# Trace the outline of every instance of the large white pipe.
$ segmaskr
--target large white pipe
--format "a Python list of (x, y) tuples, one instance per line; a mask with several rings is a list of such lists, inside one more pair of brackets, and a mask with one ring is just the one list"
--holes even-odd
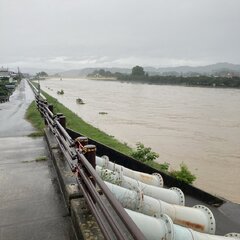
[[(175, 240), (174, 235), (174, 231), (173, 224), (170, 218), (166, 215), (162, 215), (158, 218), (151, 217), (137, 212), (126, 209), (125, 208), (126, 211), (138, 227), (142, 232), (147, 240)], [(180, 239), (183, 240), (189, 240), (187, 239)]]
[(183, 226), (175, 225), (174, 223), (174, 228), (175, 240), (212, 240), (229, 240), (227, 239), (235, 240), (239, 240), (239, 237), (230, 236), (226, 236), (212, 235), (204, 233), (197, 232), (191, 229), (182, 227)]
[(185, 204), (185, 200), (183, 192), (178, 188), (173, 187), (169, 189), (161, 188), (143, 183), (134, 179), (124, 176), (121, 173), (117, 172), (113, 172), (113, 171), (96, 166), (96, 170), (103, 180), (104, 180), (123, 187), (129, 189), (134, 190), (134, 189), (138, 190), (139, 189), (146, 195), (150, 196), (154, 198), (159, 199), (172, 204), (183, 205)]
[(174, 223), (202, 232), (213, 234), (215, 234), (216, 225), (215, 223), (215, 219), (212, 213), (208, 208), (204, 206), (198, 205), (192, 208), (188, 207), (170, 204), (165, 202), (145, 195), (140, 191), (134, 191), (120, 187), (111, 183), (105, 182), (109, 189), (115, 196), (120, 203), (126, 208), (151, 216), (155, 217), (159, 217), (163, 214), (167, 214), (171, 218)]
[(96, 164), (101, 167), (103, 167), (112, 171), (116, 171), (120, 172), (122, 171), (124, 176), (126, 176), (140, 181), (149, 185), (157, 186), (159, 187), (163, 187), (163, 180), (162, 176), (158, 173), (148, 174), (137, 171), (132, 170), (122, 166), (114, 163), (110, 161), (109, 160), (108, 156), (105, 156), (105, 155), (101, 157), (96, 156)]
[(216, 235), (212, 235), (204, 233), (197, 232), (189, 228), (187, 228), (177, 225), (173, 224), (172, 220), (166, 215), (161, 215), (160, 218), (156, 218), (149, 216), (136, 212), (126, 209), (125, 208), (126, 211), (135, 223), (143, 233), (147, 240), (157, 240), (161, 239), (168, 240), (229, 240), (239, 240), (239, 238), (230, 236), (228, 237), (220, 236)]

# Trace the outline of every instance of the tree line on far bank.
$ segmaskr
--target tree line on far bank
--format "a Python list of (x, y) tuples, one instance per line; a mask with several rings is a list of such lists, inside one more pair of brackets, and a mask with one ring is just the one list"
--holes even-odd
[(240, 88), (240, 77), (223, 77), (207, 76), (203, 75), (187, 77), (179, 76), (165, 76), (157, 75), (151, 76), (146, 72), (144, 71), (143, 67), (139, 66), (134, 66), (132, 70), (131, 74), (125, 74), (117, 72), (112, 74), (110, 71), (105, 71), (104, 69), (96, 70), (92, 73), (87, 75), (90, 77), (110, 78), (114, 78), (117, 80), (129, 82), (135, 82), (151, 84), (166, 85), (171, 85), (194, 86), (217, 87), (223, 87)]

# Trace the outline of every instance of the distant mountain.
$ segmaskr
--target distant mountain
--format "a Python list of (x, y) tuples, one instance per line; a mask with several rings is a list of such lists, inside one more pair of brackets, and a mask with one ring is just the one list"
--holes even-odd
[(227, 71), (240, 73), (240, 65), (228, 63), (218, 63), (210, 65), (194, 67), (186, 66), (174, 67), (158, 68), (148, 67), (144, 67), (144, 70), (150, 73), (151, 75), (156, 74), (161, 74), (169, 72), (175, 72), (179, 74), (193, 73), (197, 73), (205, 75), (213, 74), (217, 72)]
[[(144, 70), (150, 74), (148, 75), (174, 75), (178, 76), (183, 75), (187, 76), (206, 75), (211, 75), (225, 72), (225, 73), (229, 72), (233, 72), (240, 76), (240, 65), (228, 63), (217, 63), (211, 65), (192, 67), (188, 66), (170, 67), (160, 68), (148, 67), (144, 67)], [(56, 72), (56, 70), (52, 70), (51, 72), (47, 70), (45, 71), (50, 74), (53, 73), (57, 73), (56, 76), (61, 77), (77, 78), (78, 77), (85, 77), (96, 70), (104, 69), (105, 71), (109, 71), (112, 73), (119, 72), (125, 74), (130, 74), (132, 69), (128, 68), (107, 68), (104, 67), (100, 68), (92, 68), (74, 69), (66, 71), (62, 71)]]

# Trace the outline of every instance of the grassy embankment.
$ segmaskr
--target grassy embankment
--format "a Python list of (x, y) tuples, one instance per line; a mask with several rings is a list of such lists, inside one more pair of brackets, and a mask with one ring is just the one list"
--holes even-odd
[[(120, 142), (112, 136), (109, 135), (89, 124), (84, 121), (78, 116), (70, 110), (60, 103), (56, 99), (45, 93), (44, 94), (47, 99), (48, 103), (53, 104), (55, 113), (63, 113), (66, 117), (66, 121), (67, 127), (72, 129), (86, 136), (104, 144), (108, 146), (129, 156), (132, 154), (133, 149), (125, 144)], [(27, 120), (31, 122), (33, 126), (38, 130), (28, 136), (33, 137), (43, 136), (44, 122), (38, 110), (37, 109), (34, 100), (30, 105), (25, 115)], [(162, 170), (161, 165), (156, 162), (150, 161), (145, 163), (157, 169)]]
[[(78, 116), (70, 110), (60, 103), (54, 98), (45, 93), (44, 94), (49, 104), (53, 104), (54, 108), (54, 113), (61, 113), (65, 114), (67, 127), (72, 129), (86, 136), (104, 144), (112, 148), (125, 154), (130, 155), (132, 149), (128, 146), (120, 142), (113, 137), (109, 135), (89, 124), (84, 121)], [(27, 110), (26, 115), (26, 119), (30, 121), (37, 130), (38, 131), (30, 135), (31, 137), (39, 136), (43, 135), (44, 122), (41, 116), (36, 107), (35, 103), (33, 101)]]
[[(53, 104), (54, 108), (54, 113), (61, 113), (65, 114), (67, 127), (79, 132), (83, 135), (87, 137), (95, 140), (129, 156), (133, 155), (133, 149), (125, 144), (120, 142), (112, 136), (109, 135), (89, 124), (84, 121), (78, 116), (70, 110), (60, 103), (56, 99), (45, 93), (44, 94), (49, 104)], [(169, 165), (165, 163), (161, 164), (151, 160), (147, 161), (144, 161), (144, 163), (158, 170), (163, 171), (172, 175), (180, 180), (191, 183), (196, 179), (194, 175), (191, 174), (186, 165), (182, 164), (180, 171), (168, 172), (168, 167)], [(27, 110), (26, 115), (26, 119), (30, 121), (37, 130), (37, 131), (29, 135), (31, 137), (43, 136), (44, 122), (39, 112), (36, 107), (35, 102), (32, 102)], [(146, 148), (143, 149), (146, 150)]]
[(36, 130), (36, 131), (30, 134), (29, 133), (29, 137), (36, 137), (43, 136), (44, 132), (43, 130), (44, 128), (44, 122), (36, 106), (35, 101), (33, 101), (28, 108), (26, 112), (25, 117), (33, 126)]

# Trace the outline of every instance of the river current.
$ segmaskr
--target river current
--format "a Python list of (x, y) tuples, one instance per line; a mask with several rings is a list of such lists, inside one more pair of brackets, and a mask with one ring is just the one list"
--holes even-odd
[[(150, 147), (160, 155), (158, 162), (170, 162), (170, 169), (179, 169), (179, 165), (184, 162), (197, 177), (194, 185), (204, 190), (235, 202), (240, 203), (240, 180), (239, 176), (240, 170), (240, 89), (229, 89), (171, 86), (124, 83), (113, 81), (78, 79), (48, 79), (40, 82), (41, 88), (54, 97), (86, 121), (132, 147), (139, 141)], [(80, 98), (85, 102), (84, 106), (76, 103), (76, 98)], [(57, 95), (57, 91), (64, 89), (64, 95)]]

